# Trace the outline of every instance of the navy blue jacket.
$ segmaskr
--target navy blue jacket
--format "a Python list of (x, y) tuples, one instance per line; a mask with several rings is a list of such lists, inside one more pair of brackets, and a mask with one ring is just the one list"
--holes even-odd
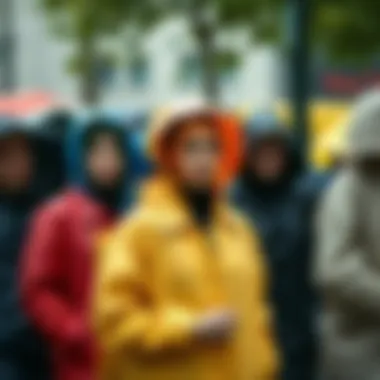
[(241, 176), (233, 192), (234, 203), (247, 215), (259, 232), (269, 267), (271, 283), (271, 294), (277, 333), (284, 361), (284, 373), (282, 378), (288, 380), (312, 380), (314, 372), (315, 351), (314, 320), (316, 303), (311, 283), (310, 272), (312, 248), (312, 238), (311, 234), (315, 205), (324, 183), (323, 176), (305, 170), (287, 132), (268, 119), (268, 124), (258, 122), (259, 126), (248, 126), (248, 148), (255, 148), (268, 139), (276, 139), (282, 142), (286, 148), (288, 165), (282, 179), (277, 183), (270, 186), (265, 185), (251, 175), (248, 169), (243, 169)]

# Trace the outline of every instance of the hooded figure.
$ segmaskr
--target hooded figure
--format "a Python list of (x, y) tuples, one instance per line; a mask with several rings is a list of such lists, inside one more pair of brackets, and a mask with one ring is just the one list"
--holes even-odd
[(276, 379), (278, 363), (270, 325), (270, 315), (266, 299), (266, 275), (257, 239), (243, 219), (228, 206), (222, 196), (221, 189), (237, 170), (239, 150), (239, 133), (235, 120), (217, 111), (196, 105), (164, 114), (151, 129), (151, 146), (159, 170), (142, 191), (135, 212), (117, 230), (104, 256), (103, 265), (98, 274), (98, 287), (95, 306), (95, 322), (105, 356), (100, 379), (139, 380), (223, 380)]
[(359, 379), (372, 380), (379, 380), (380, 364), (379, 336), (380, 332), (380, 236), (379, 232), (380, 218), (380, 92), (376, 91), (364, 97), (355, 108), (349, 124), (347, 151), (350, 160), (337, 176), (328, 191), (322, 205), (318, 221), (318, 250), (316, 264), (316, 280), (322, 294), (323, 306), (323, 314), (321, 319), (322, 339), (321, 349), (323, 378), (329, 380), (355, 380)]
[(49, 362), (42, 341), (28, 322), (22, 310), (18, 289), (19, 254), (24, 241), (27, 225), (30, 217), (37, 204), (60, 186), (63, 178), (59, 175), (62, 163), (59, 154), (59, 147), (52, 141), (41, 135), (26, 129), (18, 121), (3, 117), (0, 121), (0, 245), (1, 249), (0, 262), (0, 379), (5, 380), (50, 379)]
[(307, 174), (303, 167), (299, 156), (294, 148), (289, 132), (272, 114), (257, 114), (246, 127), (246, 149), (245, 160), (240, 177), (233, 191), (233, 197), (237, 206), (247, 215), (256, 227), (261, 238), (269, 267), (271, 283), (271, 296), (273, 304), (277, 335), (281, 347), (284, 364), (281, 378), (285, 380), (312, 380), (314, 372), (314, 339), (313, 322), (314, 300), (309, 272), (311, 240), (310, 235), (314, 203), (325, 181), (315, 175)]
[(128, 137), (125, 131), (111, 119), (93, 116), (71, 130), (67, 143), (67, 160), (69, 187), (38, 210), (31, 225), (30, 235), (25, 248), (21, 281), (22, 296), (26, 310), (35, 325), (44, 335), (50, 344), (55, 374), (54, 379), (65, 380), (93, 379), (97, 353), (96, 345), (91, 330), (90, 315), (92, 292), (92, 277), (97, 248), (114, 222), (119, 212), (129, 204), (131, 195), (131, 174), (132, 161)]

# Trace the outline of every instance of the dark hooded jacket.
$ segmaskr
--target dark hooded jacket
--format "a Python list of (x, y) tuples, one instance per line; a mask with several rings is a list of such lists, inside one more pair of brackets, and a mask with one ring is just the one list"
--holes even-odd
[(57, 189), (62, 183), (62, 159), (59, 145), (45, 135), (40, 135), (38, 131), (29, 131), (17, 121), (3, 117), (0, 121), (0, 140), (15, 134), (21, 134), (27, 138), (32, 146), (35, 162), (34, 169), (33, 182), (27, 190), (21, 194), (5, 194), (0, 191), (0, 280), (0, 380), (39, 379), (48, 378), (49, 372), (44, 347), (41, 339), (28, 322), (22, 310), (18, 290), (19, 256), (24, 239), (29, 219), (37, 204)]
[(286, 150), (287, 164), (282, 177), (275, 183), (269, 185), (261, 182), (245, 165), (233, 193), (234, 199), (241, 210), (246, 213), (259, 232), (270, 269), (272, 296), (277, 332), (284, 361), (283, 380), (309, 380), (313, 379), (314, 343), (313, 329), (314, 297), (310, 282), (309, 272), (311, 249), (311, 228), (314, 204), (324, 182), (319, 176), (308, 173), (303, 166), (287, 130), (271, 115), (257, 115), (247, 126), (247, 151), (257, 148), (263, 141), (274, 139), (283, 144)]
[[(21, 288), (24, 303), (27, 311), (36, 326), (48, 339), (53, 357), (55, 378), (61, 380), (76, 380), (93, 379), (97, 360), (97, 346), (92, 333), (90, 315), (93, 291), (92, 287), (93, 269), (97, 262), (97, 252), (117, 218), (119, 213), (130, 205), (132, 194), (133, 150), (130, 146), (128, 135), (121, 125), (108, 118), (95, 116), (81, 120), (79, 124), (72, 128), (67, 140), (67, 176), (70, 186), (62, 193), (40, 208), (34, 217), (22, 264)], [(128, 168), (119, 187), (113, 192), (103, 191), (89, 182), (84, 166), (84, 154), (86, 143), (94, 131), (108, 129), (118, 137), (118, 141), (122, 146)]]

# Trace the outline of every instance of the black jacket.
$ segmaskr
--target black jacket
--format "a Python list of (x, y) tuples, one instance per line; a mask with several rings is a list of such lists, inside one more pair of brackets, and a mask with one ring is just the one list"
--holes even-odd
[(35, 332), (28, 322), (21, 308), (18, 286), (19, 257), (27, 230), (29, 218), (37, 205), (46, 197), (53, 192), (60, 186), (63, 179), (61, 175), (62, 171), (62, 166), (59, 146), (52, 140), (35, 132), (27, 131), (14, 120), (2, 118), (0, 122), (0, 140), (12, 134), (24, 134), (32, 144), (33, 152), (36, 162), (33, 182), (28, 191), (22, 194), (5, 195), (0, 188), (0, 380), (49, 379), (48, 361), (42, 340)]
[(282, 177), (276, 184), (265, 185), (247, 169), (243, 170), (233, 193), (233, 201), (249, 218), (259, 232), (270, 271), (271, 290), (277, 333), (284, 361), (284, 373), (282, 378), (288, 380), (312, 380), (315, 356), (314, 355), (315, 343), (313, 321), (316, 305), (310, 275), (312, 239), (311, 234), (315, 204), (324, 182), (323, 177), (307, 171), (303, 166), (288, 134), (284, 128), (267, 119), (265, 123), (259, 123), (247, 127), (247, 149), (254, 148), (267, 139), (275, 139), (283, 143), (287, 153), (287, 165)]

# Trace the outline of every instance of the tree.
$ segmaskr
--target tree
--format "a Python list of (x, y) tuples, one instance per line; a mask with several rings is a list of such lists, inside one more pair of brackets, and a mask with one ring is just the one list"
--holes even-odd
[[(333, 0), (221, 0), (215, 3), (205, 0), (188, 0), (193, 7), (194, 11), (192, 21), (194, 25), (201, 24), (196, 30), (204, 31), (196, 33), (203, 54), (205, 91), (212, 99), (217, 92), (215, 72), (215, 50), (210, 48), (213, 34), (219, 29), (234, 25), (242, 25), (251, 26), (255, 37), (260, 40), (278, 42), (281, 46), (289, 49), (291, 59), (290, 84), (290, 91), (292, 95), (294, 120), (298, 140), (306, 159), (307, 143), (307, 106), (309, 99), (309, 64), (313, 48), (321, 49), (338, 62), (367, 63), (369, 58), (375, 57), (379, 54), (380, 24), (377, 19), (380, 12), (380, 2), (372, 0)], [(202, 21), (201, 12), (214, 4), (216, 8), (217, 22), (213, 23)], [(289, 35), (288, 44), (284, 46), (284, 36)], [(294, 17), (289, 20), (287, 26), (286, 21), (289, 15)]]
[[(277, 24), (280, 13), (276, 10), (282, 5), (275, 0), (220, 0), (216, 1), (210, 0), (164, 0), (158, 3), (159, 15), (158, 20), (173, 14), (182, 16), (186, 18), (190, 25), (190, 29), (198, 46), (201, 65), (203, 92), (206, 98), (212, 101), (217, 101), (219, 92), (218, 83), (218, 65), (223, 59), (215, 42), (215, 37), (218, 32), (230, 27), (241, 26), (251, 28), (253, 35), (262, 41), (274, 38), (274, 34), (278, 32)], [(268, 8), (268, 2), (272, 4)]]
[(316, 43), (321, 45), (327, 52), (330, 56), (339, 62), (350, 62), (359, 63), (364, 62), (369, 58), (379, 53), (380, 25), (378, 21), (378, 17), (380, 10), (380, 2), (371, 0), (336, 0), (332, 1), (324, 0), (317, 0), (316, 5), (314, 24), (314, 35)]
[(100, 93), (100, 89), (98, 77), (98, 69), (99, 57), (104, 58), (104, 52), (101, 52), (100, 46), (103, 39), (116, 33), (122, 29), (128, 21), (136, 22), (137, 20), (141, 23), (146, 21), (152, 14), (150, 11), (149, 2), (144, 0), (53, 0), (40, 0), (48, 15), (54, 29), (57, 34), (65, 38), (69, 38), (73, 40), (75, 44), (75, 54), (71, 62), (71, 66), (80, 78), (81, 86), (82, 98), (86, 103), (91, 104), (96, 103), (99, 99)]
[[(284, 15), (290, 11), (295, 17), (291, 21), (292, 34), (290, 40), (292, 47), (291, 53), (293, 58), (291, 63), (292, 73), (291, 90), (293, 94), (294, 106), (294, 119), (300, 144), (305, 153), (307, 146), (307, 119), (306, 114), (309, 94), (307, 86), (309, 71), (307, 70), (310, 57), (314, 50), (322, 51), (331, 59), (337, 63), (347, 63), (357, 65), (368, 63), (368, 59), (372, 59), (379, 54), (380, 25), (378, 15), (380, 11), (380, 1), (364, 0), (359, 2), (355, 0), (288, 0), (284, 1), (278, 0), (267, 0), (267, 7)], [(284, 26), (280, 23), (280, 29)]]
[(97, 59), (99, 42), (106, 36), (110, 35), (131, 22), (139, 26), (154, 23), (174, 14), (185, 16), (189, 22), (191, 29), (199, 48), (201, 66), (203, 90), (206, 97), (212, 100), (216, 100), (218, 96), (218, 74), (216, 69), (219, 61), (218, 49), (215, 43), (215, 36), (218, 31), (226, 27), (238, 25), (253, 26), (255, 34), (261, 38), (267, 38), (277, 31), (276, 26), (278, 20), (274, 20), (272, 16), (280, 13), (268, 11), (267, 2), (271, 3), (271, 7), (278, 6), (277, 0), (160, 0), (45, 0), (40, 0), (51, 17), (53, 23), (59, 34), (73, 39), (76, 44), (76, 53), (71, 66), (78, 72), (82, 85), (82, 92), (84, 100), (90, 103), (96, 102), (99, 96), (99, 87), (97, 81)]

